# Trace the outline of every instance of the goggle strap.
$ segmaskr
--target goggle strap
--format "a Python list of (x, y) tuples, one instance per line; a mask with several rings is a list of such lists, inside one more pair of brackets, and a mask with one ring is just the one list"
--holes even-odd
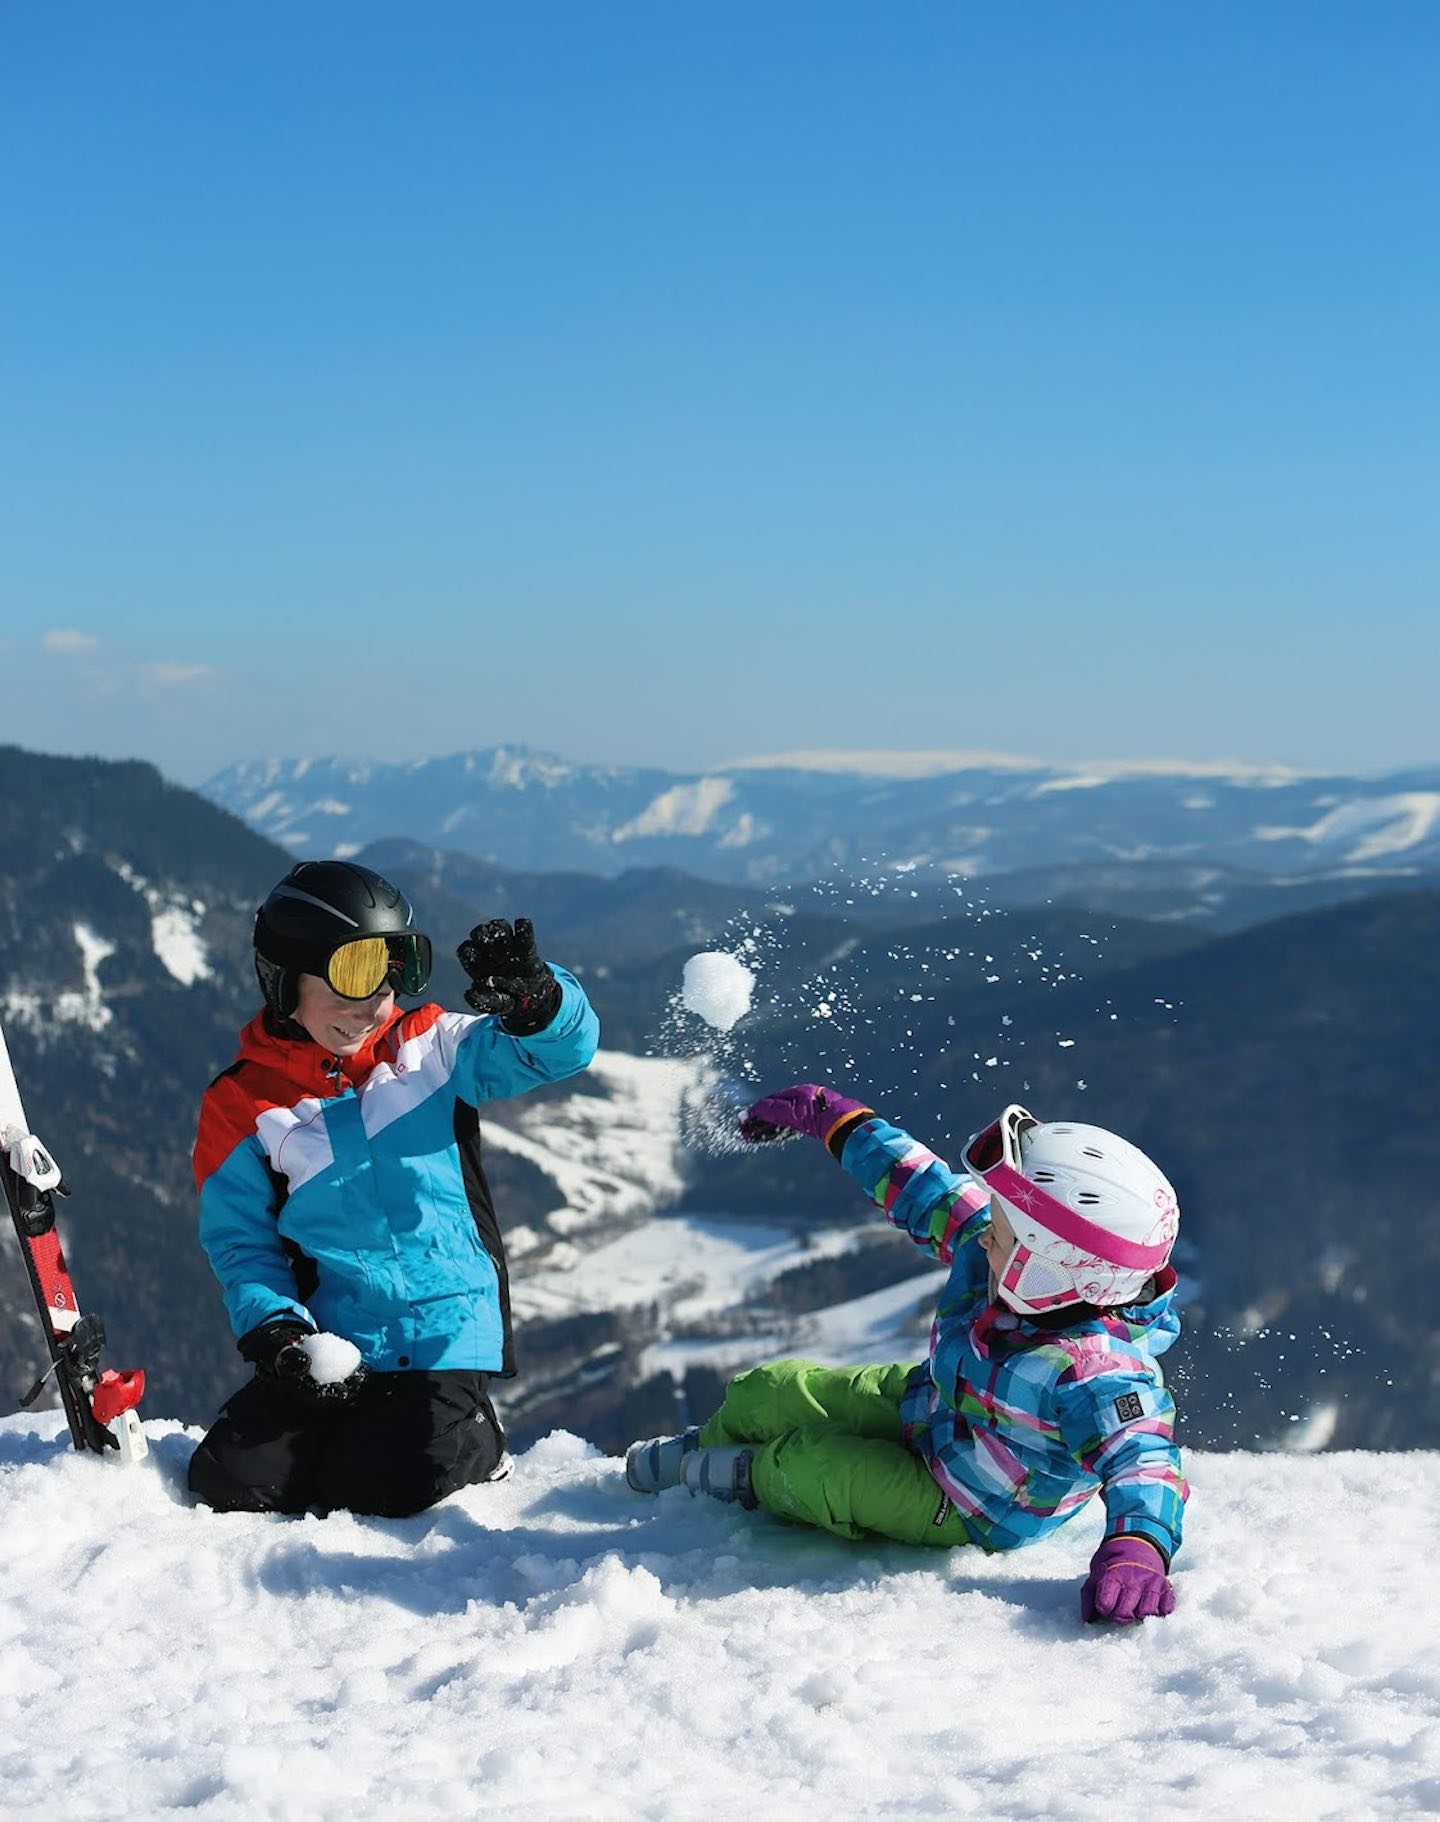
[(1131, 1269), (1153, 1271), (1165, 1263), (1170, 1249), (1168, 1240), (1152, 1246), (1124, 1239), (1091, 1222), (1002, 1161), (982, 1173), (986, 1185), (1007, 1202), (1061, 1240), (1109, 1263)]

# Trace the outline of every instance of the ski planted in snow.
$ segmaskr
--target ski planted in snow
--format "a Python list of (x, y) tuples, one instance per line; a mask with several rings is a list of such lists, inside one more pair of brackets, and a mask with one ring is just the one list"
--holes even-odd
[(50, 1365), (20, 1402), (27, 1408), (39, 1398), (53, 1373), (76, 1449), (116, 1453), (123, 1462), (137, 1460), (148, 1452), (136, 1408), (144, 1388), (144, 1371), (118, 1372), (100, 1366), (106, 1331), (98, 1314), (81, 1312), (56, 1225), (54, 1197), (69, 1193), (48, 1150), (30, 1132), (3, 1032), (0, 1028), (0, 1178), (50, 1352)]

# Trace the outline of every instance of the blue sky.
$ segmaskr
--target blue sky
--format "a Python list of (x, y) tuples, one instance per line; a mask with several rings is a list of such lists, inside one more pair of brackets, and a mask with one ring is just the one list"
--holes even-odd
[(1440, 11), (1427, 4), (796, 3), (553, 3), (54, 4), (11, 0), (0, 11), (0, 542), (0, 659), (27, 687), (7, 691), (6, 737), (32, 747), (146, 756), (189, 783), (242, 756), (320, 752), (402, 758), (515, 740), (582, 759), (698, 768), (754, 753), (836, 747), (978, 748), (1060, 758), (1224, 757), (1363, 771), (1437, 760), (1440, 196), (1434, 102)]

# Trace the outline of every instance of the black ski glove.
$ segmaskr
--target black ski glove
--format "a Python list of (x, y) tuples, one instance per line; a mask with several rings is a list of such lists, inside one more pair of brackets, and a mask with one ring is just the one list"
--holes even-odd
[(356, 1395), (368, 1371), (362, 1363), (344, 1379), (321, 1382), (312, 1377), (310, 1356), (301, 1344), (318, 1332), (294, 1320), (280, 1319), (263, 1324), (247, 1332), (236, 1345), (243, 1356), (255, 1366), (257, 1378), (291, 1395), (299, 1402), (317, 1406), (347, 1403)]
[(563, 989), (538, 952), (530, 919), (517, 918), (512, 925), (500, 918), (476, 926), (456, 950), (459, 961), (474, 983), (465, 993), (466, 1003), (477, 1013), (498, 1015), (503, 1029), (515, 1036), (530, 1036), (548, 1027), (559, 1009)]
[(316, 1330), (292, 1318), (277, 1318), (251, 1329), (237, 1342), (238, 1352), (255, 1367), (258, 1376), (281, 1383), (309, 1373), (309, 1358), (297, 1344)]

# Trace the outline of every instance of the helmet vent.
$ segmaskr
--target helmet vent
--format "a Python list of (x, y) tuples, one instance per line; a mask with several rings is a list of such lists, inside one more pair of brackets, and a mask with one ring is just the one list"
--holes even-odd
[(1082, 1148), (1082, 1155), (1098, 1160), (1103, 1160), (1105, 1154), (1097, 1148), (1087, 1146)]
[(1076, 1198), (1079, 1204), (1087, 1206), (1098, 1206), (1102, 1200), (1100, 1196), (1090, 1191), (1079, 1191)]
[(1037, 1183), (1052, 1183), (1056, 1181), (1055, 1172), (1043, 1169), (1037, 1169), (1031, 1172), (1031, 1180)]

